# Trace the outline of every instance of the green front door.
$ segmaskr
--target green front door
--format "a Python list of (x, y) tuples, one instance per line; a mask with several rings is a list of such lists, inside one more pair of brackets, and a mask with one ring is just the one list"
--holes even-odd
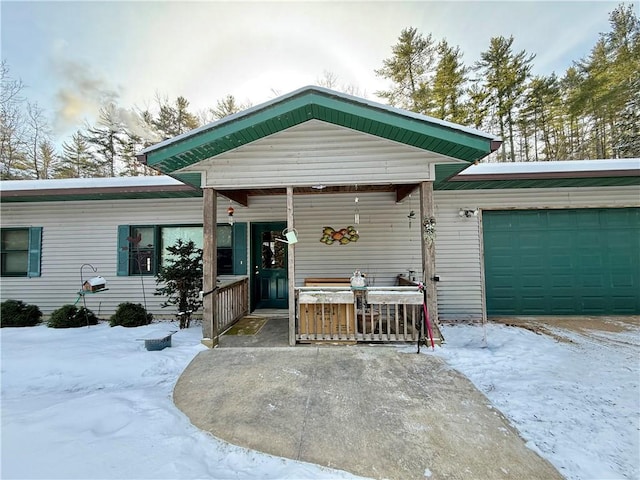
[(278, 241), (286, 238), (281, 234), (287, 224), (283, 222), (271, 222), (267, 223), (252, 223), (251, 228), (252, 288), (252, 309), (265, 308), (288, 308), (287, 246), (286, 242)]
[(555, 210), (483, 211), (483, 230), (487, 315), (573, 315), (640, 314), (640, 208), (620, 208), (616, 209), (577, 209)]

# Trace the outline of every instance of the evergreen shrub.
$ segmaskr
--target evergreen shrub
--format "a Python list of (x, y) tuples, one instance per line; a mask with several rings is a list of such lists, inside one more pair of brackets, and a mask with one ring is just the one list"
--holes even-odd
[(150, 324), (153, 319), (153, 315), (147, 312), (145, 308), (140, 304), (136, 304), (129, 302), (124, 302), (119, 305), (114, 315), (110, 316), (110, 326), (136, 327)]
[(52, 328), (70, 328), (81, 327), (91, 325), (96, 325), (98, 322), (98, 318), (90, 309), (86, 309), (83, 307), (77, 308), (75, 305), (67, 304), (52, 312), (51, 316), (48, 322), (48, 326)]
[(25, 302), (10, 299), (3, 302), (0, 306), (0, 327), (18, 327), (35, 326), (41, 322), (42, 314), (39, 308), (35, 305), (26, 304)]

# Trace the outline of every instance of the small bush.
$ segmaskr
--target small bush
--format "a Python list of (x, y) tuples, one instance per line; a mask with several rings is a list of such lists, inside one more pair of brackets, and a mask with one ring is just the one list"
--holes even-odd
[(140, 304), (135, 304), (130, 302), (126, 302), (119, 305), (114, 315), (110, 316), (110, 326), (134, 327), (148, 325), (153, 320), (153, 315), (147, 312), (145, 308)]
[(19, 327), (34, 326), (41, 322), (42, 314), (39, 308), (35, 305), (24, 304), (24, 302), (15, 300), (7, 300), (0, 305), (0, 317), (1, 327)]
[(52, 328), (70, 328), (81, 327), (89, 325), (95, 325), (98, 323), (98, 319), (92, 311), (83, 307), (78, 308), (74, 305), (68, 304), (61, 307), (53, 312), (48, 322), (48, 326)]

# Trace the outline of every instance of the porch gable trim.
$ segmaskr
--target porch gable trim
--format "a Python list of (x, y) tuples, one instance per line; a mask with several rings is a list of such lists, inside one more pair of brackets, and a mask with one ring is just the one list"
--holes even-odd
[(361, 99), (318, 87), (306, 87), (290, 94), (191, 131), (143, 150), (137, 158), (142, 162), (165, 173), (170, 173), (310, 120), (315, 119), (444, 155), (471, 163), (484, 157), (496, 149), (500, 142), (492, 135), (451, 123)]

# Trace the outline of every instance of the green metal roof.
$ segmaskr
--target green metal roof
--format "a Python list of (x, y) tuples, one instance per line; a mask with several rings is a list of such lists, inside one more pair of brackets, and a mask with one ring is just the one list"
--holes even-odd
[(39, 195), (30, 195), (26, 193), (2, 198), (2, 203), (46, 202), (63, 201), (82, 201), (105, 200), (145, 199), (178, 198), (194, 198), (202, 196), (202, 190), (191, 190), (193, 191), (175, 192), (122, 192), (104, 193), (100, 192), (88, 193), (54, 193)]
[(640, 185), (640, 176), (624, 176), (608, 177), (604, 176), (602, 177), (576, 178), (551, 178), (507, 180), (489, 180), (475, 181), (467, 180), (442, 182), (434, 185), (434, 189), (441, 190), (468, 190), (501, 189), (536, 188), (584, 187), (621, 186), (629, 186)]
[[(636, 158), (618, 159), (579, 160), (503, 163), (483, 163), (462, 169), (444, 182), (437, 177), (434, 187), (440, 190), (469, 190), (494, 189), (539, 188), (625, 186), (631, 186), (640, 185), (640, 159)], [(448, 165), (437, 166), (447, 168), (453, 171)]]
[[(47, 180), (27, 180), (5, 181), (0, 184), (0, 198), (3, 203), (28, 202), (72, 201), (105, 200), (146, 199), (177, 198), (195, 198), (203, 196), (201, 190), (185, 184), (183, 179), (176, 179), (164, 176), (152, 176), (150, 177), (134, 177), (51, 179)], [(190, 179), (199, 183), (199, 174), (196, 178)]]
[(501, 142), (492, 135), (455, 124), (391, 107), (319, 87), (306, 87), (292, 93), (147, 148), (137, 158), (153, 168), (168, 174), (302, 123), (314, 119), (326, 122), (472, 163), (486, 156), (499, 147)]

